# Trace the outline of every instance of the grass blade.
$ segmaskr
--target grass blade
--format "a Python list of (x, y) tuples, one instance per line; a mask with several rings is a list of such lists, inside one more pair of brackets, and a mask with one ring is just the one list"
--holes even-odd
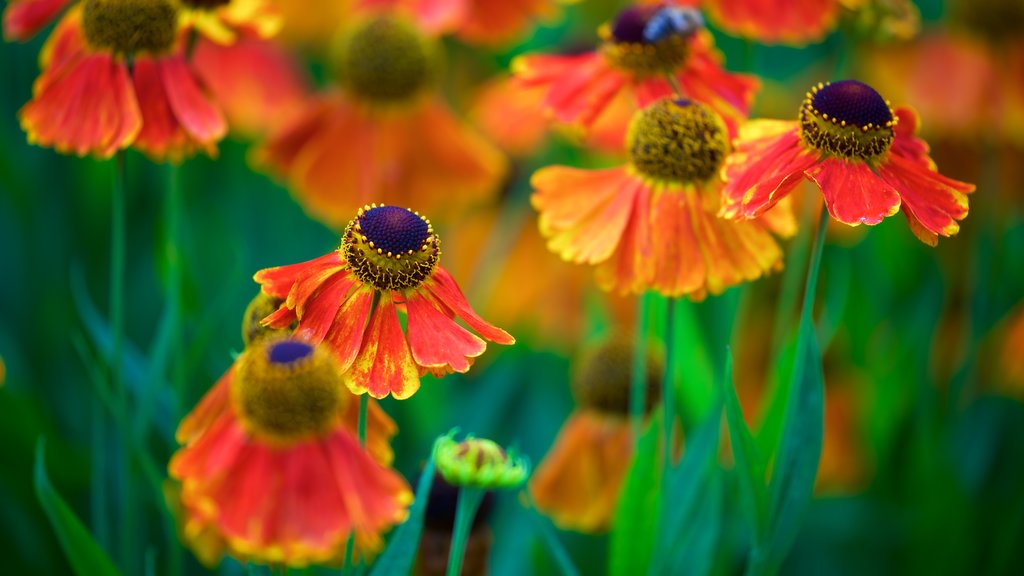
[(410, 510), (408, 519), (397, 528), (386, 549), (373, 565), (371, 576), (384, 576), (394, 574), (410, 574), (415, 560), (424, 521), (424, 517), (434, 476), (434, 455), (432, 450), (430, 457), (421, 474), (417, 486), (414, 503)]

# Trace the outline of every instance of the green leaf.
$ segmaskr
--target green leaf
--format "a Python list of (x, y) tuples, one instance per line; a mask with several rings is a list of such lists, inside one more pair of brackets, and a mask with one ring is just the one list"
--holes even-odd
[(434, 476), (434, 450), (424, 468), (417, 484), (415, 499), (407, 520), (397, 528), (386, 549), (373, 565), (371, 576), (384, 576), (394, 574), (410, 574), (417, 552), (424, 521), (424, 517)]
[(34, 485), (37, 498), (45, 512), (74, 571), (79, 576), (94, 576), (119, 575), (118, 570), (104, 551), (95, 541), (87, 529), (53, 487), (46, 472), (45, 461), (45, 440), (41, 438), (37, 441), (34, 474)]
[[(823, 442), (824, 412), (824, 385), (820, 352), (816, 334), (809, 314), (805, 314), (801, 321), (793, 382), (785, 416), (779, 449), (770, 486), (771, 496), (769, 543), (765, 559), (770, 573), (779, 568), (794, 543), (812, 496)], [(758, 552), (756, 565), (761, 566), (762, 558)]]
[[(665, 473), (662, 507), (656, 536), (657, 540), (656, 554), (651, 564), (650, 574), (672, 574), (671, 565), (692, 562), (707, 551), (698, 541), (704, 528), (699, 517), (707, 510), (703, 509), (715, 478), (721, 416), (720, 402), (689, 439), (683, 459), (678, 466), (667, 469)], [(696, 574), (697, 572), (687, 569), (686, 573)], [(638, 568), (634, 574), (643, 572)]]
[(657, 516), (660, 509), (661, 493), (659, 489), (661, 470), (659, 459), (659, 439), (661, 435), (660, 417), (650, 419), (639, 441), (637, 450), (623, 485), (614, 520), (614, 526), (610, 539), (610, 556), (609, 575), (614, 576), (629, 576), (646, 572), (651, 560), (656, 533)]
[(665, 569), (659, 572), (651, 571), (651, 574), (671, 574), (704, 575), (712, 573), (716, 557), (716, 548), (723, 525), (723, 501), (721, 475), (716, 468), (711, 468), (702, 488), (694, 513), (685, 527), (685, 532), (680, 540), (680, 548), (665, 560)]
[(736, 470), (739, 476), (740, 490), (746, 500), (746, 510), (750, 516), (754, 532), (754, 544), (757, 548), (762, 544), (768, 525), (768, 516), (769, 508), (764, 461), (743, 416), (732, 376), (732, 353), (727, 351), (724, 376), (725, 412)]

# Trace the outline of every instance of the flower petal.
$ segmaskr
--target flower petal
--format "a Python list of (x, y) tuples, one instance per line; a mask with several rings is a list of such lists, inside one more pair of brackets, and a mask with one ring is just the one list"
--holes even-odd
[[(340, 308), (349, 298), (351, 288), (358, 283), (352, 275), (341, 272), (332, 274), (316, 283), (315, 289), (309, 297), (301, 300), (295, 308), (299, 323), (295, 331), (295, 335), (313, 344), (319, 344), (333, 327)], [(296, 286), (302, 285), (306, 282), (300, 281)]]
[(397, 399), (409, 398), (420, 386), (419, 371), (411, 355), (408, 343), (400, 325), (394, 303), (390, 295), (383, 295), (372, 315), (369, 328), (365, 333), (361, 349), (345, 379), (347, 384), (353, 393), (359, 394), (367, 392), (372, 396), (379, 399), (391, 394)]
[(438, 303), (443, 304), (449, 308), (467, 324), (485, 339), (499, 344), (510, 345), (515, 343), (515, 339), (505, 331), (490, 324), (479, 317), (469, 304), (454, 280), (444, 268), (438, 265), (428, 280), (423, 284), (432, 294)]
[(836, 158), (829, 158), (807, 171), (807, 175), (815, 182), (822, 191), (829, 213), (838, 221), (854, 226), (861, 224), (875, 225), (898, 211), (901, 203), (900, 194), (884, 180), (874, 173), (868, 165), (859, 161), (852, 161)]
[(290, 265), (266, 268), (255, 273), (253, 277), (254, 281), (261, 285), (263, 292), (269, 296), (283, 300), (288, 297), (293, 285), (300, 280), (311, 275), (323, 274), (329, 269), (332, 274), (345, 265), (338, 251), (332, 251), (318, 258), (304, 262)]
[(25, 41), (32, 37), (41, 29), (50, 23), (64, 7), (68, 4), (71, 0), (13, 0), (8, 2), (3, 14), (3, 31), (5, 39), (9, 41)]
[(337, 311), (326, 337), (325, 341), (334, 351), (343, 371), (348, 369), (354, 361), (358, 354), (362, 344), (373, 302), (374, 290), (368, 286), (355, 290)]
[(470, 359), (481, 355), (486, 349), (486, 343), (460, 326), (447, 315), (432, 304), (427, 295), (414, 292), (405, 301), (408, 313), (407, 327), (408, 339), (413, 357), (418, 365), (430, 368), (444, 368), (464, 373), (469, 370), (471, 363)]
[(650, 287), (656, 263), (652, 244), (651, 201), (652, 189), (643, 181), (637, 177), (624, 185), (632, 189), (633, 204), (630, 208), (631, 213), (614, 254), (607, 260), (599, 265), (596, 272), (596, 278), (600, 287), (605, 290), (622, 294), (631, 293), (641, 293)]
[(220, 110), (199, 86), (197, 78), (185, 62), (183, 55), (180, 54), (158, 59), (159, 68), (170, 105), (178, 121), (191, 138), (207, 147), (212, 146), (226, 135), (227, 125)]
[(967, 195), (975, 190), (975, 186), (946, 177), (922, 164), (918, 160), (891, 153), (888, 158), (879, 168), (882, 179), (898, 191), (912, 229), (921, 241), (934, 246), (938, 239), (932, 235), (950, 236), (956, 234), (959, 230), (958, 220), (965, 218), (968, 212), (968, 200)]
[(805, 177), (804, 172), (818, 161), (818, 154), (802, 145), (796, 124), (792, 122), (765, 120), (755, 120), (745, 124), (741, 127), (734, 151), (727, 159), (722, 174), (726, 182), (723, 192), (722, 216), (733, 219), (757, 217), (787, 195)]

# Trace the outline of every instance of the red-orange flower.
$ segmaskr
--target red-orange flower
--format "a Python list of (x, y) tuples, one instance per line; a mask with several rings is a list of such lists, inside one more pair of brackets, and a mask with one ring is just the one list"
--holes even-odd
[(670, 296), (687, 295), (696, 301), (780, 267), (782, 253), (769, 230), (792, 235), (795, 225), (788, 207), (760, 221), (734, 222), (717, 218), (721, 185), (716, 175), (728, 150), (727, 130), (718, 116), (706, 106), (692, 101), (665, 99), (637, 113), (628, 131), (629, 165), (601, 170), (587, 170), (561, 166), (547, 167), (535, 173), (531, 181), (535, 191), (531, 201), (540, 214), (540, 230), (548, 239), (548, 248), (572, 262), (598, 265), (598, 283), (608, 291), (639, 293), (651, 289)]
[[(338, 384), (341, 372), (332, 353), (298, 340), (270, 338), (252, 344), (179, 426), (178, 440), (184, 445), (173, 457), (169, 466), (171, 477), (179, 481), (184, 536), (205, 563), (216, 564), (224, 550), (242, 560), (296, 566), (339, 561), (352, 533), (361, 554), (372, 554), (382, 546), (381, 533), (405, 518), (412, 495), (404, 479), (386, 466), (391, 450), (381, 453), (380, 442), (385, 445), (394, 428), (379, 427), (380, 416), (368, 419), (369, 454), (355, 439), (354, 398)], [(371, 404), (371, 413), (381, 411)]]
[[(611, 523), (625, 476), (632, 459), (634, 439), (629, 418), (629, 406), (633, 345), (630, 338), (620, 336), (611, 338), (588, 350), (577, 365), (572, 382), (574, 396), (578, 406), (563, 425), (552, 448), (532, 475), (529, 488), (538, 509), (550, 517), (561, 528), (591, 533), (607, 530)], [(647, 412), (660, 400), (661, 359), (652, 353), (648, 358), (646, 386)]]
[(925, 142), (915, 137), (918, 119), (910, 109), (892, 110), (884, 99), (870, 86), (852, 79), (813, 87), (802, 105), (799, 122), (767, 120), (752, 121), (742, 130), (734, 152), (723, 170), (726, 180), (722, 214), (731, 218), (755, 218), (785, 197), (804, 178), (813, 181), (822, 192), (829, 212), (836, 220), (850, 225), (875, 224), (903, 209), (912, 230), (922, 242), (935, 246), (938, 235), (951, 236), (959, 230), (959, 223), (968, 213), (967, 195), (976, 187), (943, 176), (937, 172)]
[[(261, 270), (254, 277), (267, 295), (285, 300), (278, 311), (264, 319), (265, 324), (281, 328), (297, 321), (296, 335), (313, 343), (323, 342), (336, 352), (351, 391), (382, 398), (390, 394), (399, 399), (408, 398), (419, 388), (420, 376), (428, 372), (439, 376), (453, 371), (467, 372), (475, 358), (485, 351), (487, 343), (455, 322), (456, 316), (487, 340), (503, 344), (514, 344), (512, 336), (481, 319), (471, 308), (451, 275), (438, 264), (441, 243), (429, 222), (418, 214), (399, 207), (374, 205), (362, 208), (346, 228), (340, 248), (314, 260), (298, 264)], [(405, 332), (399, 320), (399, 310), (406, 314)]]
[[(30, 142), (55, 148), (60, 152), (107, 157), (128, 146), (134, 146), (155, 159), (177, 161), (199, 150), (215, 153), (216, 143), (227, 131), (220, 110), (208, 98), (184, 57), (182, 39), (178, 34), (177, 6), (169, 0), (125, 0), (120, 2), (104, 3), (87, 1), (72, 7), (62, 19), (44, 47), (41, 59), (42, 71), (33, 88), (33, 98), (18, 114)], [(131, 71), (125, 58), (133, 54)]]
[(836, 25), (843, 0), (704, 0), (703, 5), (715, 22), (728, 33), (753, 39), (763, 43), (799, 45), (822, 40)]
[[(725, 120), (731, 135), (746, 117), (758, 84), (754, 78), (727, 72), (720, 67), (720, 58), (698, 12), (669, 3), (633, 6), (621, 12), (613, 24), (601, 27), (602, 45), (598, 51), (571, 56), (551, 55), (536, 55), (520, 57), (513, 62), (513, 73), (526, 86), (547, 88), (545, 106), (556, 121), (574, 126), (588, 136), (596, 123), (603, 122), (614, 135), (609, 139), (613, 145), (620, 146), (632, 113), (659, 99), (674, 94), (672, 82), (678, 84), (683, 96), (711, 107)], [(626, 94), (629, 106), (612, 106), (618, 96)]]
[(513, 40), (539, 19), (545, 19), (554, 15), (556, 11), (553, 0), (506, 0), (498, 2), (491, 0), (357, 0), (357, 7), (373, 11), (388, 10), (399, 10), (411, 15), (427, 31), (435, 34), (452, 33), (466, 42), (485, 45), (500, 45)]
[(435, 46), (411, 25), (391, 17), (381, 17), (357, 26), (343, 44), (339, 63), (344, 81), (344, 91), (333, 90), (309, 101), (294, 119), (277, 130), (256, 154), (257, 162), (286, 177), (293, 191), (310, 214), (329, 225), (340, 226), (361, 206), (376, 201), (405, 206), (416, 205), (428, 211), (444, 209), (444, 213), (453, 217), (460, 207), (479, 202), (495, 192), (507, 166), (503, 155), (449, 110), (432, 88), (437, 72)]

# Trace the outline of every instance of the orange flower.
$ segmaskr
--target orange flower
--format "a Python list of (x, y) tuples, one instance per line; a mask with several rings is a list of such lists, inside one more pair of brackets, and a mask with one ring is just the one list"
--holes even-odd
[[(604, 129), (612, 132), (611, 143), (620, 148), (630, 117), (634, 111), (674, 92), (671, 82), (677, 83), (684, 96), (709, 106), (724, 118), (731, 135), (747, 115), (758, 83), (754, 78), (725, 72), (720, 65), (720, 58), (698, 12), (667, 3), (633, 6), (622, 11), (612, 25), (605, 25), (599, 31), (603, 41), (600, 50), (572, 56), (538, 55), (520, 57), (513, 62), (513, 73), (525, 86), (546, 88), (545, 106), (556, 121), (571, 125), (587, 136), (600, 121), (608, 124)], [(617, 96), (626, 95), (627, 106), (613, 106)]]
[(731, 34), (753, 39), (762, 43), (800, 45), (821, 40), (835, 28), (841, 5), (845, 0), (705, 0), (703, 4), (715, 22), (725, 31)]
[(506, 77), (500, 77), (490, 81), (484, 85), (476, 96), (470, 117), (486, 136), (508, 154), (518, 157), (527, 157), (537, 152), (547, 134), (547, 119), (543, 110), (544, 90), (526, 87)]
[(361, 554), (372, 554), (382, 547), (381, 533), (404, 519), (413, 495), (402, 477), (386, 466), (391, 454), (386, 439), (394, 432), (393, 425), (372, 403), (367, 431), (370, 453), (362, 449), (354, 435), (359, 404), (337, 384), (342, 373), (331, 352), (298, 340), (269, 338), (252, 344), (183, 422), (178, 431), (178, 441), (184, 445), (173, 457), (169, 466), (170, 476), (180, 482), (185, 538), (205, 563), (216, 564), (223, 550), (245, 561), (300, 566), (340, 561), (348, 537), (354, 533)]
[[(347, 226), (338, 250), (304, 263), (261, 270), (254, 277), (267, 295), (285, 300), (278, 311), (264, 319), (264, 324), (281, 328), (297, 321), (296, 335), (313, 343), (324, 342), (336, 352), (351, 391), (382, 398), (390, 394), (399, 399), (408, 398), (419, 388), (420, 376), (428, 372), (438, 376), (454, 371), (465, 373), (486, 348), (486, 342), (454, 322), (457, 316), (487, 340), (503, 344), (514, 344), (512, 336), (481, 319), (471, 308), (450, 274), (438, 264), (441, 243), (428, 220), (404, 208), (372, 205), (364, 207)], [(397, 311), (404, 310), (407, 320), (404, 333)]]
[(424, 30), (436, 34), (453, 33), (462, 40), (473, 44), (490, 45), (501, 45), (514, 40), (525, 32), (527, 28), (538, 20), (550, 18), (557, 13), (552, 0), (506, 0), (498, 2), (491, 0), (358, 0), (357, 7), (371, 11), (390, 10), (399, 10), (412, 16)]
[[(121, 0), (113, 2), (86, 1), (72, 8), (61, 20), (44, 47), (41, 59), (43, 71), (33, 87), (33, 98), (19, 113), (22, 126), (32, 143), (52, 147), (61, 152), (109, 157), (119, 150), (132, 145), (155, 159), (177, 161), (200, 150), (215, 154), (216, 142), (224, 136), (226, 127), (220, 111), (204, 92), (183, 54), (184, 43), (178, 34), (177, 5), (169, 0)], [(125, 58), (134, 54), (131, 71)]]
[(505, 159), (497, 150), (455, 116), (431, 89), (437, 73), (435, 46), (409, 25), (389, 17), (381, 17), (359, 26), (344, 42), (339, 64), (344, 80), (344, 92), (333, 90), (308, 102), (296, 117), (276, 131), (256, 154), (257, 163), (285, 176), (296, 195), (311, 215), (330, 225), (341, 226), (358, 207), (376, 200), (398, 205), (416, 205), (428, 210), (444, 208), (444, 213), (453, 218), (458, 209), (493, 194), (506, 169)]
[[(633, 346), (630, 338), (621, 336), (611, 338), (588, 350), (578, 363), (572, 382), (574, 396), (578, 406), (562, 427), (551, 450), (535, 471), (528, 486), (538, 509), (550, 517), (561, 528), (591, 533), (607, 530), (611, 523), (624, 479), (632, 458), (634, 441), (628, 416)], [(647, 383), (647, 412), (660, 401), (660, 380), (663, 369), (660, 358), (652, 354), (648, 359)]]
[(914, 136), (917, 130), (917, 118), (910, 109), (892, 110), (884, 99), (870, 86), (853, 79), (813, 87), (802, 105), (799, 122), (756, 120), (743, 127), (734, 152), (723, 170), (726, 181), (722, 214), (730, 218), (753, 218), (772, 207), (805, 178), (814, 182), (822, 192), (829, 212), (836, 220), (850, 225), (877, 224), (903, 207), (911, 229), (922, 242), (935, 246), (938, 235), (949, 236), (959, 232), (958, 222), (968, 213), (967, 195), (975, 186), (941, 176), (929, 156), (927, 144)]
[(651, 288), (669, 296), (689, 295), (695, 301), (780, 267), (782, 254), (769, 230), (792, 235), (795, 225), (788, 207), (761, 222), (731, 222), (717, 218), (721, 184), (716, 176), (728, 149), (726, 129), (720, 118), (706, 106), (692, 101), (665, 99), (637, 113), (630, 125), (627, 144), (631, 160), (626, 166), (600, 170), (587, 170), (558, 166), (541, 169), (532, 177), (534, 207), (540, 212), (540, 230), (548, 239), (548, 248), (572, 262), (598, 265), (598, 283), (603, 289), (624, 293), (640, 293)]

